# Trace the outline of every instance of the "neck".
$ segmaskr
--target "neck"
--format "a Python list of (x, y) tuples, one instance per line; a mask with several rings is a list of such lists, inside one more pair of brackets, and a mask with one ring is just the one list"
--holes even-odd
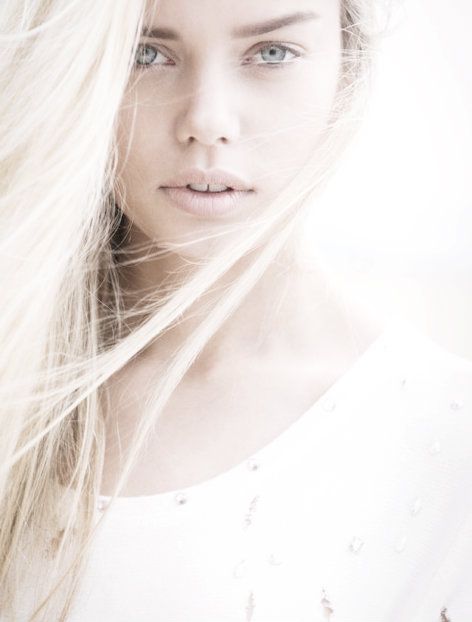
[[(334, 290), (321, 270), (313, 265), (305, 266), (301, 263), (293, 260), (292, 252), (288, 251), (271, 264), (264, 274), (238, 307), (208, 342), (191, 369), (194, 375), (219, 372), (243, 360), (245, 365), (252, 361), (263, 362), (279, 360), (281, 355), (286, 358), (292, 356), (300, 360), (311, 357), (317, 352), (322, 353), (326, 348), (326, 335), (331, 334), (336, 321), (339, 322), (341, 310), (334, 299)], [(145, 352), (145, 362), (165, 362), (169, 357), (192, 333), (207, 313), (209, 300), (212, 304), (240, 273), (248, 259), (244, 257), (211, 288), (211, 294), (196, 301), (177, 325), (169, 329), (150, 345)], [(125, 288), (128, 304), (133, 304), (142, 299), (145, 294), (165, 287), (178, 285), (178, 276), (186, 273), (188, 263), (177, 255), (169, 253), (162, 257), (148, 261), (140, 261), (122, 270), (121, 278)]]

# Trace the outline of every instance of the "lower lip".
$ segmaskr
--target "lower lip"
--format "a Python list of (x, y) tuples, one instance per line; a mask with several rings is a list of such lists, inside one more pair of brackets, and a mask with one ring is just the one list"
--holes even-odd
[(241, 191), (235, 190), (220, 192), (210, 192), (206, 193), (195, 191), (185, 187), (160, 187), (177, 207), (190, 214), (205, 217), (211, 217), (225, 214), (242, 205), (247, 198), (254, 192), (252, 191)]

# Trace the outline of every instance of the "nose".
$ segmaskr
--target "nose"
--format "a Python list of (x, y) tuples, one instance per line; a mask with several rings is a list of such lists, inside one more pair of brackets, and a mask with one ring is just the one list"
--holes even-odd
[(178, 117), (177, 126), (177, 140), (183, 144), (196, 142), (206, 146), (212, 146), (218, 144), (235, 142), (239, 136), (240, 125), (230, 87), (218, 71), (208, 72), (195, 83), (190, 95), (183, 97), (184, 106)]

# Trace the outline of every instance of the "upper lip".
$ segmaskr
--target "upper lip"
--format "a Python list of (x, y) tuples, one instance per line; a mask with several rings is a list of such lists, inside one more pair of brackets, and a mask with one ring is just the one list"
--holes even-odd
[(224, 185), (235, 190), (247, 191), (252, 190), (244, 180), (229, 172), (219, 169), (203, 170), (195, 168), (191, 168), (181, 172), (162, 187), (184, 187), (190, 184), (220, 184)]

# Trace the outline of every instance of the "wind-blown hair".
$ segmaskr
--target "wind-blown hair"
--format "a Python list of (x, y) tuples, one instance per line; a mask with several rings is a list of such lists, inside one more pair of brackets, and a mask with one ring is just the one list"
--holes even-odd
[(95, 527), (105, 448), (106, 394), (104, 382), (183, 316), (236, 262), (245, 261), (245, 271), (209, 307), (196, 332), (172, 355), (165, 372), (154, 378), (115, 495), (117, 495), (167, 400), (207, 342), (237, 307), (281, 250), (292, 242), (309, 198), (321, 190), (359, 122), (376, 40), (383, 34), (374, 12), (374, 0), (342, 0), (343, 64), (336, 101), (320, 147), (305, 167), (259, 218), (240, 224), (240, 232), (204, 262), (195, 265), (175, 286), (159, 288), (128, 309), (120, 285), (120, 268), (132, 260), (132, 250), (126, 248), (127, 220), (122, 210), (126, 197), (117, 184), (117, 117), (130, 78), (147, 8), (142, 0), (11, 0), (0, 5), (0, 269), (1, 273), (0, 362), (0, 613), (5, 620), (68, 620)]

